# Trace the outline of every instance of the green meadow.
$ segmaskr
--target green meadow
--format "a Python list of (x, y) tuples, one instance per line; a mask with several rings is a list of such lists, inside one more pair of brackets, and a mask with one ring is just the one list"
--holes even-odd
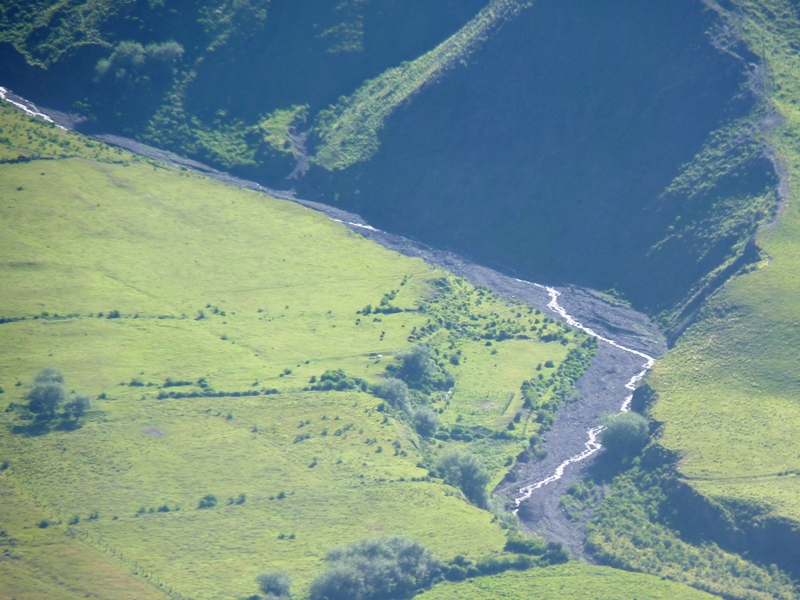
[(623, 598), (630, 600), (650, 600), (679, 598), (689, 600), (709, 599), (715, 597), (698, 590), (653, 576), (626, 572), (610, 568), (574, 563), (538, 569), (534, 572), (511, 572), (454, 583), (443, 583), (424, 595), (427, 600), (449, 600), (456, 597), (465, 600), (491, 600), (533, 598), (550, 598), (562, 600), (581, 600), (589, 598), (596, 600), (609, 600)]
[[(242, 598), (256, 593), (255, 575), (269, 569), (287, 569), (300, 595), (325, 565), (323, 558), (331, 548), (373, 535), (401, 534), (414, 538), (445, 560), (459, 554), (474, 559), (502, 551), (506, 535), (495, 516), (468, 503), (462, 493), (428, 473), (438, 454), (459, 446), (481, 456), (495, 482), (540, 426), (523, 404), (520, 385), (528, 378), (553, 376), (569, 351), (588, 339), (527, 306), (498, 298), (420, 260), (397, 255), (308, 209), (139, 159), (0, 107), (7, 157), (0, 174), (0, 349), (2, 494), (0, 526), (6, 532), (0, 598), (105, 597)], [(341, 369), (349, 376), (378, 384), (397, 353), (424, 342), (455, 383), (450, 390), (434, 391), (428, 401), (441, 418), (443, 435), (425, 440), (381, 400), (362, 390), (312, 391), (309, 385), (327, 371)], [(32, 429), (22, 407), (34, 373), (48, 364), (63, 370), (67, 390), (92, 396), (93, 408), (76, 429)], [(211, 494), (217, 505), (201, 510), (198, 502)]]

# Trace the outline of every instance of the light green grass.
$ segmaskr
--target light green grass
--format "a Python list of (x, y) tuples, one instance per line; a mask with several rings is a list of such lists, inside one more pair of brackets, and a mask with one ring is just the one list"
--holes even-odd
[(13, 107), (5, 101), (0, 101), (0, 164), (22, 160), (79, 157), (101, 162), (115, 163), (150, 162), (117, 148), (112, 148), (104, 144), (67, 130), (62, 129), (53, 124), (29, 116)]
[(118, 599), (164, 600), (168, 597), (155, 587), (136, 578), (113, 558), (87, 547), (69, 536), (66, 524), (54, 524), (44, 529), (34, 525), (45, 520), (55, 520), (53, 515), (37, 506), (26, 493), (18, 488), (6, 472), (0, 475), (0, 501), (2, 516), (0, 528), (4, 533), (0, 538), (0, 600), (37, 600), (44, 598), (55, 600), (73, 600), (89, 597), (105, 600)]
[[(81, 522), (68, 527), (75, 548), (88, 547), (82, 560), (91, 563), (97, 552), (142, 580), (161, 584), (174, 598), (240, 598), (255, 593), (254, 575), (269, 568), (287, 568), (302, 595), (331, 547), (384, 532), (411, 536), (445, 559), (461, 553), (474, 559), (501, 550), (506, 536), (491, 514), (467, 504), (461, 492), (439, 482), (423, 481), (436, 454), (459, 443), (425, 443), (405, 422), (376, 411), (380, 401), (365, 392), (304, 392), (310, 378), (335, 368), (376, 383), (395, 354), (419, 341), (430, 345), (455, 378), (455, 396), (438, 393), (432, 398), (446, 425), (463, 413), (464, 423), (488, 431), (504, 429), (519, 407), (475, 413), (475, 398), (493, 390), (515, 393), (543, 359), (558, 362), (583, 334), (567, 333), (568, 345), (540, 342), (537, 336), (562, 329), (560, 325), (537, 323), (534, 309), (498, 298), (419, 260), (394, 254), (318, 213), (253, 192), (238, 190), (190, 173), (156, 166), (98, 147), (125, 160), (121, 165), (85, 160), (85, 139), (74, 135), (77, 158), (0, 165), (0, 319), (0, 379), (2, 407), (21, 403), (34, 373), (45, 364), (59, 367), (67, 378), (67, 388), (98, 398), (82, 429), (31, 436), (9, 433), (20, 422), (17, 409), (1, 413), (0, 460), (10, 461), (9, 480), (63, 525), (77, 514)], [(201, 391), (198, 385), (162, 388), (167, 378), (196, 382), (203, 377), (216, 390), (233, 392), (277, 388), (280, 394), (251, 397), (157, 399), (164, 392)], [(522, 435), (510, 440), (483, 440), (479, 449), (496, 481), (505, 472), (504, 461), (527, 444)], [(0, 124), (17, 123), (17, 148), (38, 144), (40, 124), (5, 111)], [(392, 290), (397, 314), (356, 314), (368, 304), (375, 307)], [(486, 345), (482, 336), (500, 326), (527, 336)], [(204, 494), (216, 494), (221, 505), (208, 511), (195, 508)], [(15, 581), (37, 578), (41, 565), (29, 562)], [(0, 506), (0, 525), (20, 520), (5, 503)], [(172, 510), (136, 516), (139, 509), (164, 506)], [(78, 570), (69, 584), (80, 589), (84, 575)], [(225, 502), (246, 493), (243, 505)], [(34, 526), (35, 517), (25, 516), (23, 526)]]
[(442, 583), (423, 595), (426, 600), (449, 600), (456, 598), (463, 600), (488, 600), (540, 598), (557, 600), (650, 600), (679, 598), (688, 600), (714, 598), (710, 594), (652, 576), (627, 572), (604, 567), (593, 566), (577, 563), (572, 563), (519, 573), (511, 571), (495, 576), (478, 578), (457, 583)]
[[(12, 457), (13, 476), (65, 522), (75, 514), (83, 519), (70, 529), (99, 547), (109, 547), (183, 595), (195, 598), (237, 598), (255, 592), (253, 580), (261, 570), (286, 568), (302, 590), (323, 567), (322, 558), (331, 547), (381, 533), (400, 533), (417, 539), (442, 557), (462, 553), (474, 558), (502, 547), (505, 538), (490, 514), (467, 505), (454, 490), (440, 484), (408, 481), (427, 473), (414, 465), (420, 459), (408, 430), (393, 419), (382, 425), (383, 414), (373, 410), (379, 401), (367, 394), (331, 392), (252, 398), (99, 401), (87, 424), (76, 432), (56, 432), (40, 437), (5, 436), (0, 449), (2, 455)], [(217, 509), (197, 510), (198, 500), (210, 492), (221, 501)], [(165, 504), (173, 511), (135, 516), (141, 507), (156, 509)], [(245, 493), (246, 503), (226, 505), (228, 499)], [(393, 455), (396, 441), (409, 455)], [(294, 443), (296, 434), (310, 433), (310, 439)], [(86, 520), (94, 510), (101, 515), (96, 521)], [(339, 436), (336, 432), (351, 424), (356, 426)], [(292, 540), (278, 540), (280, 534), (297, 536)]]
[(656, 419), (666, 422), (662, 444), (684, 456), (679, 469), (700, 492), (721, 500), (754, 501), (774, 509), (777, 514), (800, 520), (800, 416), (797, 354), (800, 343), (800, 217), (798, 176), (800, 172), (800, 71), (796, 49), (800, 36), (800, 24), (795, 7), (782, 0), (759, 2), (738, 0), (734, 3), (742, 9), (738, 22), (752, 51), (763, 56), (769, 69), (767, 88), (771, 104), (785, 120), (765, 135), (789, 173), (789, 196), (773, 226), (762, 228), (756, 240), (767, 258), (756, 270), (730, 282), (705, 310), (698, 322), (656, 366), (651, 382), (661, 395), (655, 410)]

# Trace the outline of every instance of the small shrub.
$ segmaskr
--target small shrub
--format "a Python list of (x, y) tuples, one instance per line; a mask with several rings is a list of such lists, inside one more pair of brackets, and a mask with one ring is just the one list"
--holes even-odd
[(93, 405), (89, 396), (85, 394), (77, 394), (72, 399), (65, 403), (64, 408), (64, 417), (71, 418), (77, 420), (90, 410)]
[(212, 494), (208, 494), (200, 500), (198, 505), (198, 509), (209, 509), (213, 508), (217, 505), (218, 501), (216, 497)]

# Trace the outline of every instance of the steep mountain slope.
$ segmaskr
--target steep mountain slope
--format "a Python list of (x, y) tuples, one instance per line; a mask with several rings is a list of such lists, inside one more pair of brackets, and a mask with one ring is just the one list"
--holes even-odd
[(746, 241), (774, 213), (776, 176), (758, 136), (764, 109), (750, 90), (758, 89), (757, 70), (742, 47), (731, 49), (728, 32), (700, 0), (661, 1), (645, 5), (626, 1), (553, 4), (511, 0), (403, 4), (395, 0), (293, 3), (287, 0), (133, 2), (115, 3), (41, 0), (34, 5), (11, 1), (0, 20), (0, 80), (32, 99), (63, 110), (80, 110), (97, 120), (83, 127), (123, 132), (277, 187), (297, 186), (304, 195), (353, 209), (386, 229), (403, 232), (534, 278), (616, 290), (679, 332), (706, 295), (755, 256)]
[(797, 536), (800, 507), (798, 500), (800, 464), (798, 393), (798, 361), (800, 309), (797, 305), (800, 257), (798, 253), (800, 146), (796, 105), (800, 94), (797, 61), (800, 27), (796, 5), (779, 0), (759, 2), (736, 1), (737, 11), (728, 14), (732, 28), (738, 28), (754, 52), (762, 53), (769, 70), (769, 100), (779, 125), (765, 135), (786, 171), (785, 196), (776, 222), (760, 231), (756, 241), (765, 254), (755, 270), (729, 282), (721, 292), (711, 300), (698, 321), (656, 367), (651, 384), (660, 396), (652, 413), (665, 424), (661, 445), (681, 455), (679, 471), (690, 487), (710, 501), (699, 520), (696, 511), (687, 513), (687, 528), (724, 541), (729, 547), (759, 550), (765, 560), (795, 568), (800, 541)]

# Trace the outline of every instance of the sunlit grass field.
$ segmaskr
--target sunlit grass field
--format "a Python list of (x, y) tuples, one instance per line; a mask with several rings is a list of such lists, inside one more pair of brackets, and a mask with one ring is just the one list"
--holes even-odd
[(787, 170), (790, 196), (782, 207), (775, 225), (762, 229), (757, 240), (766, 257), (756, 270), (730, 282), (710, 304), (699, 320), (656, 366), (652, 382), (662, 397), (655, 410), (656, 418), (666, 423), (662, 444), (682, 454), (681, 471), (698, 490), (717, 499), (758, 502), (782, 516), (800, 520), (800, 422), (798, 354), (800, 344), (800, 216), (798, 176), (800, 172), (800, 114), (797, 107), (800, 96), (799, 60), (795, 49), (800, 39), (800, 28), (796, 8), (784, 0), (761, 2), (738, 0), (734, 3), (743, 9), (742, 31), (753, 52), (763, 56), (769, 68), (767, 84), (771, 105), (784, 118), (780, 125), (764, 133)]
[[(379, 411), (380, 400), (365, 392), (307, 392), (310, 380), (333, 368), (376, 383), (396, 354), (420, 341), (430, 344), (456, 379), (453, 391), (433, 398), (444, 423), (501, 432), (521, 409), (520, 385), (550, 359), (556, 369), (580, 334), (568, 332), (564, 344), (540, 342), (536, 335), (560, 330), (529, 307), (501, 300), (417, 259), (397, 255), (310, 210), (111, 150), (2, 108), (3, 132), (14, 131), (14, 153), (51, 136), (68, 157), (0, 165), (0, 378), (3, 433), (0, 437), (3, 491), (15, 500), (0, 504), (0, 525), (16, 537), (15, 558), (0, 562), (10, 575), (1, 579), (0, 597), (76, 597), (104, 587), (107, 597), (126, 597), (113, 586), (123, 585), (136, 597), (160, 597), (160, 589), (176, 598), (241, 598), (257, 592), (254, 576), (267, 569), (286, 568), (300, 594), (324, 567), (323, 556), (333, 547), (372, 535), (398, 533), (417, 539), (445, 560), (459, 553), (474, 559), (502, 549), (506, 536), (492, 514), (468, 504), (460, 491), (428, 478), (430, 459), (461, 442), (424, 441), (403, 420)], [(79, 429), (32, 435), (11, 432), (21, 424), (18, 409), (36, 371), (50, 364), (64, 371), (67, 390), (91, 395), (95, 405)], [(428, 335), (422, 329), (453, 318), (456, 329), (494, 320), (534, 332), (530, 337), (493, 342), (452, 335), (443, 327)], [(510, 439), (485, 439), (476, 447), (496, 482), (504, 475), (506, 462), (528, 444), (525, 431)], [(47, 547), (76, 568), (52, 564), (61, 584), (38, 578)], [(363, 314), (366, 304), (377, 308), (388, 293), (397, 312)], [(198, 501), (209, 493), (219, 499), (215, 508), (198, 509)], [(205, 388), (223, 392), (220, 397), (202, 397)], [(171, 391), (196, 397), (163, 398)], [(54, 523), (45, 530), (37, 526), (44, 518)]]
[(533, 571), (521, 572), (510, 571), (499, 575), (440, 585), (424, 595), (427, 600), (450, 600), (454, 598), (465, 600), (488, 600), (542, 598), (564, 600), (611, 600), (624, 598), (628, 600), (670, 600), (678, 598), (689, 600), (711, 599), (715, 596), (686, 586), (652, 576), (627, 572), (606, 567), (592, 566), (579, 563), (570, 563)]

